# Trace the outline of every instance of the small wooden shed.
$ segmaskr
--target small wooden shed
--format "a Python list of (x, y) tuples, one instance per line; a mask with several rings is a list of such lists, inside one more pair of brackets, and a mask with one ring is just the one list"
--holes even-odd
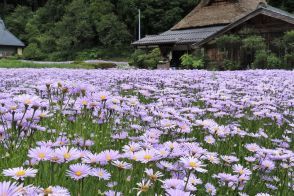
[(6, 29), (5, 25), (2, 19), (0, 19), (0, 58), (3, 57), (11, 56), (16, 54), (21, 55), (22, 55), (23, 48), (25, 47), (25, 44)]

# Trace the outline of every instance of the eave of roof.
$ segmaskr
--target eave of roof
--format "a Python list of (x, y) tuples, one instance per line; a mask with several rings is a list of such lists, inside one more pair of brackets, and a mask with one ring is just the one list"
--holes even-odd
[(0, 29), (0, 45), (5, 46), (12, 46), (21, 47), (25, 47), (25, 45), (22, 41), (17, 38), (10, 32), (6, 29), (2, 29), (1, 31)]
[(261, 6), (257, 8), (257, 9), (243, 17), (230, 24), (224, 28), (217, 32), (209, 36), (205, 39), (199, 42), (193, 44), (192, 47), (200, 47), (205, 44), (217, 37), (240, 25), (241, 24), (251, 19), (260, 14), (266, 15), (272, 17), (285, 21), (289, 23), (294, 24), (294, 15), (280, 9), (272, 7), (272, 6), (267, 5), (265, 6)]
[(158, 45), (169, 44), (175, 45), (173, 44), (180, 45), (187, 44), (191, 44), (202, 41), (202, 40), (215, 33), (219, 31), (225, 27), (225, 25), (220, 25), (222, 26), (215, 26), (198, 28), (181, 30), (170, 30), (160, 34), (156, 36), (148, 36), (144, 38), (133, 43), (132, 44), (132, 45), (139, 46)]

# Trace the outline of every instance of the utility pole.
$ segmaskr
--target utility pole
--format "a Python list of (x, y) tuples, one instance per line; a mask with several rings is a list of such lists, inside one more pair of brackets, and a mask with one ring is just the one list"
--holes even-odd
[(138, 31), (138, 38), (140, 41), (141, 37), (141, 11), (139, 8), (139, 13), (138, 17), (139, 21), (138, 19), (139, 22)]

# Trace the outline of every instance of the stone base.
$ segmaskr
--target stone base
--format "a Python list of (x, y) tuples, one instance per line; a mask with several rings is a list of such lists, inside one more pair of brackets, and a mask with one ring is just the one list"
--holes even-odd
[(160, 63), (157, 65), (157, 69), (162, 70), (169, 70), (170, 68), (170, 62), (162, 62), (164, 63)]

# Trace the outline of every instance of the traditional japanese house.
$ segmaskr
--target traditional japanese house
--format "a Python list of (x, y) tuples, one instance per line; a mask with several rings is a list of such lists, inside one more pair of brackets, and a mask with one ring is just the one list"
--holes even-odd
[(16, 37), (10, 32), (6, 29), (4, 22), (0, 18), (0, 58), (3, 57), (11, 56), (16, 54), (21, 55), (22, 55), (23, 48), (25, 47), (25, 44)]
[(183, 54), (192, 52), (196, 50), (201, 50), (210, 61), (216, 63), (221, 61), (223, 57), (216, 44), (215, 39), (226, 34), (241, 34), (245, 28), (252, 29), (258, 34), (262, 35), (269, 44), (276, 37), (280, 36), (288, 30), (294, 29), (294, 15), (268, 5), (265, 0), (202, 0), (195, 9), (168, 31), (155, 36), (147, 36), (144, 38), (133, 43), (134, 46), (138, 48), (148, 48), (159, 47), (163, 56), (168, 62), (165, 67), (176, 66), (180, 63), (179, 59)]

